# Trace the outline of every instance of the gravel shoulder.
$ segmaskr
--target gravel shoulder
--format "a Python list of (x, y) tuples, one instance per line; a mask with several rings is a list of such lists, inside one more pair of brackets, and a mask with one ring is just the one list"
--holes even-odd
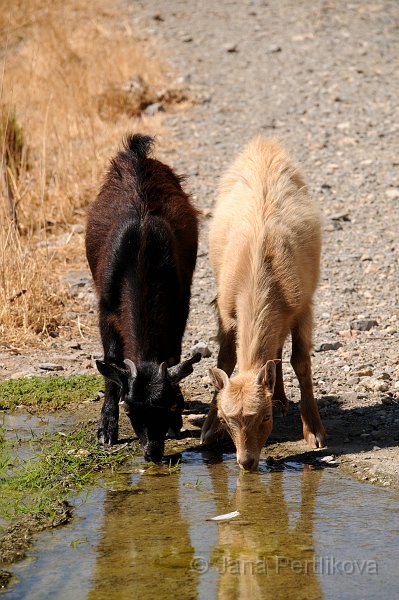
[[(167, 57), (171, 70), (202, 101), (188, 110), (165, 116), (164, 123), (169, 129), (171, 139), (164, 141), (158, 155), (188, 177), (188, 187), (202, 212), (200, 249), (192, 297), (190, 318), (185, 338), (185, 353), (197, 342), (206, 342), (214, 355), (200, 363), (184, 385), (188, 401), (185, 422), (188, 444), (197, 439), (202, 415), (211, 395), (207, 368), (215, 363), (218, 348), (212, 338), (217, 330), (211, 304), (215, 291), (207, 255), (207, 229), (215, 198), (218, 177), (252, 135), (278, 136), (301, 166), (313, 197), (319, 202), (323, 216), (323, 237), (322, 275), (315, 302), (315, 323), (313, 367), (315, 390), (329, 438), (328, 449), (309, 452), (301, 438), (297, 382), (289, 364), (289, 343), (284, 356), (285, 383), (291, 404), (289, 417), (277, 419), (266, 453), (277, 459), (299, 457), (312, 460), (331, 455), (347, 470), (371, 482), (399, 487), (399, 317), (398, 313), (399, 229), (399, 109), (397, 104), (399, 39), (398, 35), (399, 7), (395, 1), (368, 3), (358, 0), (348, 3), (317, 0), (311, 3), (288, 0), (273, 2), (233, 0), (217, 3), (206, 0), (200, 3), (172, 0), (162, 3), (150, 0), (135, 3), (134, 27), (147, 47)], [(27, 372), (49, 372), (43, 365), (60, 365), (65, 373), (92, 372), (93, 358), (101, 353), (95, 326), (95, 300), (85, 273), (72, 275), (68, 284), (91, 312), (84, 315), (92, 326), (80, 340), (55, 340), (47, 351), (13, 353), (11, 348), (0, 352), (0, 377)], [(82, 285), (73, 287), (83, 275)]]

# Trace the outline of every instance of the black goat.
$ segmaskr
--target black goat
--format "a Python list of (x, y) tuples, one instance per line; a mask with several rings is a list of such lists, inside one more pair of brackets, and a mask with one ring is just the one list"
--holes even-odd
[(112, 161), (101, 190), (88, 212), (86, 236), (86, 252), (99, 300), (99, 323), (104, 352), (104, 361), (97, 361), (98, 370), (105, 376), (105, 398), (97, 437), (105, 443), (114, 444), (118, 438), (119, 401), (123, 404), (141, 444), (146, 460), (160, 461), (164, 451), (164, 441), (169, 428), (177, 433), (183, 424), (181, 415), (184, 401), (178, 383), (193, 371), (192, 365), (202, 357), (198, 354), (180, 363), (182, 339), (189, 311), (190, 289), (196, 261), (198, 238), (197, 212), (181, 186), (181, 179), (166, 165), (150, 157), (153, 140), (149, 136), (133, 135), (127, 138), (123, 149)]

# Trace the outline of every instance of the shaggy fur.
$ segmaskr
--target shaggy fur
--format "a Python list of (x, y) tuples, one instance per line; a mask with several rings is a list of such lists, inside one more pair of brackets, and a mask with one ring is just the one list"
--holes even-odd
[(101, 190), (88, 212), (86, 239), (86, 251), (99, 299), (100, 330), (104, 349), (104, 361), (98, 361), (97, 366), (106, 379), (105, 399), (98, 434), (105, 443), (116, 443), (118, 435), (118, 398), (122, 399), (133, 426), (141, 442), (145, 456), (155, 461), (162, 457), (165, 436), (170, 426), (176, 433), (181, 428), (183, 399), (177, 382), (192, 371), (192, 364), (200, 359), (199, 355), (179, 365), (182, 339), (189, 311), (190, 288), (196, 261), (198, 234), (197, 213), (181, 186), (181, 179), (166, 165), (150, 156), (153, 140), (147, 136), (134, 135), (127, 138), (123, 149), (112, 161)]
[[(324, 432), (313, 395), (311, 378), (310, 355), (312, 332), (312, 298), (319, 278), (320, 246), (320, 220), (317, 208), (310, 198), (301, 175), (276, 140), (257, 138), (249, 143), (222, 179), (219, 195), (209, 236), (211, 264), (217, 281), (217, 301), (220, 350), (217, 365), (230, 377), (238, 361), (238, 371), (245, 381), (241, 385), (246, 388), (242, 410), (244, 414), (249, 404), (258, 403), (258, 411), (262, 406), (255, 381), (260, 370), (268, 361), (281, 358), (283, 344), (291, 331), (293, 342), (292, 363), (301, 385), (301, 409), (305, 437), (312, 448), (324, 444)], [(273, 392), (273, 400), (285, 413), (288, 405), (283, 386), (281, 362), (277, 362), (275, 378), (272, 365), (268, 369), (270, 382), (273, 388), (264, 391)], [(237, 403), (232, 392), (233, 379), (220, 388), (218, 408), (223, 419)], [(215, 398), (209, 416), (204, 426), (202, 437), (204, 441), (211, 441), (219, 425)], [(245, 432), (248, 439), (257, 437), (257, 431)], [(266, 440), (259, 438), (257, 446), (260, 450)], [(257, 465), (259, 454), (253, 458)], [(229, 418), (224, 420), (229, 429)]]

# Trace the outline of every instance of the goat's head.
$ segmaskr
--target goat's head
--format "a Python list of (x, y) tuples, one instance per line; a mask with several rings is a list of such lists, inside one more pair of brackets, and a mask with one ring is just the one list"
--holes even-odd
[(136, 366), (131, 360), (125, 359), (125, 369), (114, 364), (97, 360), (97, 367), (100, 373), (117, 384), (121, 388), (120, 405), (124, 408), (139, 439), (146, 460), (155, 462), (159, 462), (163, 458), (165, 437), (169, 431), (176, 436), (182, 427), (182, 413), (184, 401), (178, 382), (193, 372), (193, 364), (200, 361), (202, 355), (198, 353), (191, 358), (172, 367), (168, 368), (165, 361), (159, 365), (155, 362), (144, 362)]
[(229, 379), (227, 375), (222, 369), (216, 368), (210, 369), (210, 374), (218, 394), (217, 398), (218, 416), (227, 429), (232, 438), (237, 450), (237, 461), (241, 468), (248, 470), (257, 470), (261, 451), (272, 430), (273, 419), (272, 400), (276, 375), (276, 360), (268, 360), (258, 373), (250, 372), (243, 373)]

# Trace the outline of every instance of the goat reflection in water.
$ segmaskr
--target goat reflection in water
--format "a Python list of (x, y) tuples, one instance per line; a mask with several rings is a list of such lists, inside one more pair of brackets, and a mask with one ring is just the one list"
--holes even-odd
[[(231, 495), (231, 470), (229, 464), (223, 463), (197, 467), (195, 473), (203, 483), (197, 487), (186, 488), (187, 475), (193, 477), (193, 464), (182, 463), (181, 471), (167, 477), (144, 475), (139, 478), (136, 491), (128, 480), (124, 491), (106, 491), (101, 538), (97, 548), (96, 563), (90, 600), (137, 598), (148, 600), (153, 598), (191, 600), (201, 597), (234, 600), (272, 600), (320, 599), (322, 595), (317, 575), (312, 567), (315, 559), (313, 548), (313, 518), (315, 499), (322, 471), (286, 472), (239, 474), (235, 491)], [(237, 510), (241, 513), (237, 519), (219, 523), (205, 521), (203, 517), (227, 512)], [(193, 568), (194, 556), (203, 556), (211, 567), (201, 575)], [(285, 492), (298, 499), (298, 504), (293, 506), (291, 499), (285, 496)]]
[(101, 538), (98, 546), (93, 581), (93, 588), (88, 596), (89, 600), (132, 599), (148, 600), (158, 598), (165, 600), (191, 600), (196, 598), (196, 594), (198, 574), (189, 569), (194, 553), (190, 540), (189, 523), (182, 518), (179, 502), (179, 474), (175, 473), (168, 476), (144, 475), (139, 478), (137, 489), (132, 488), (130, 478), (126, 477), (126, 489), (121, 491), (106, 491)]
[[(225, 512), (236, 509), (241, 513), (238, 519), (227, 522), (221, 522), (218, 526), (218, 545), (213, 549), (212, 564), (219, 571), (217, 598), (221, 600), (292, 600), (300, 599), (315, 600), (322, 598), (321, 587), (314, 569), (315, 561), (313, 534), (313, 518), (315, 499), (322, 471), (311, 471), (306, 464), (303, 473), (289, 473), (288, 477), (294, 477), (297, 482), (300, 476), (300, 506), (290, 515), (290, 502), (285, 499), (284, 490), (284, 481), (288, 473), (281, 472), (273, 473), (265, 479), (264, 475), (240, 473), (238, 477), (235, 491), (227, 507), (225, 500), (228, 495), (227, 469), (220, 465), (220, 469), (211, 471), (214, 485), (218, 490), (218, 510)], [(299, 497), (299, 490), (295, 489), (295, 497)]]

